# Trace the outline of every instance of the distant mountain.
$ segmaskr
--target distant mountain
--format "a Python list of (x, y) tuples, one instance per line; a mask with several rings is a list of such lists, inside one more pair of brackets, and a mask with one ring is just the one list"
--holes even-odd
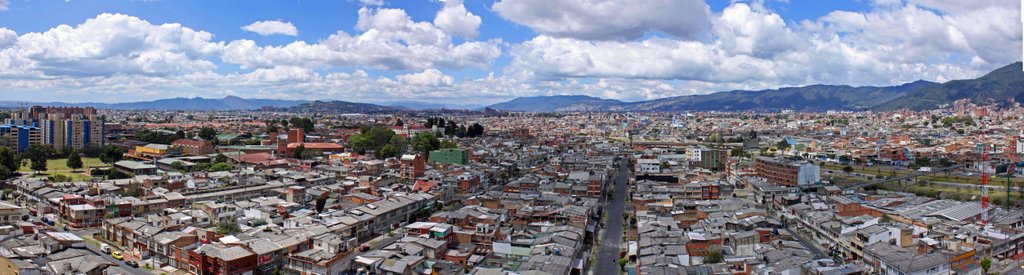
[(727, 91), (708, 94), (673, 97), (635, 102), (624, 102), (585, 96), (562, 96), (520, 97), (507, 102), (491, 105), (490, 108), (502, 110), (541, 112), (588, 111), (645, 111), (664, 112), (687, 111), (775, 111), (785, 109), (802, 111), (851, 110), (884, 110), (907, 109), (920, 110), (936, 108), (961, 99), (971, 99), (974, 103), (1005, 102), (1012, 98), (1017, 102), (1024, 102), (1024, 72), (1020, 61), (995, 70), (977, 79), (955, 80), (940, 84), (921, 80), (896, 86), (874, 87), (855, 87), (844, 85), (815, 85), (754, 91)]
[(624, 102), (618, 100), (606, 99), (582, 95), (559, 95), (554, 96), (520, 97), (509, 101), (488, 106), (488, 108), (499, 110), (517, 111), (538, 112), (588, 111), (599, 111), (604, 110), (610, 107), (622, 105)]
[(129, 110), (140, 109), (163, 110), (252, 110), (259, 109), (266, 106), (278, 108), (284, 108), (298, 105), (309, 101), (294, 100), (252, 99), (246, 99), (234, 96), (228, 96), (220, 99), (210, 99), (198, 97), (194, 98), (175, 98), (136, 102), (124, 103), (75, 103), (53, 102), (22, 102), (8, 101), (0, 102), (0, 107), (20, 107), (24, 105), (30, 106), (33, 105), (67, 107), (93, 107), (101, 109), (120, 109)]
[(973, 103), (982, 104), (992, 102), (1007, 102), (1010, 98), (1018, 102), (1024, 102), (1024, 73), (1021, 62), (1016, 62), (995, 70), (981, 77), (975, 79), (957, 80), (950, 81), (939, 85), (935, 85), (912, 91), (899, 98), (882, 104), (875, 109), (880, 110), (909, 109), (920, 110), (936, 108), (941, 105), (950, 104), (957, 100), (964, 99), (970, 99)]
[(394, 101), (390, 102), (386, 102), (376, 103), (379, 105), (393, 107), (399, 107), (409, 109), (418, 110), (441, 109), (458, 109), (471, 110), (485, 107), (485, 105), (477, 104), (466, 104), (444, 103), (436, 103), (417, 101)]
[(281, 110), (290, 112), (299, 113), (337, 114), (360, 113), (383, 113), (401, 111), (407, 110), (405, 108), (384, 106), (366, 103), (358, 103), (342, 101), (314, 101), (287, 108), (281, 108)]
[(901, 97), (910, 92), (929, 87), (937, 86), (940, 84), (924, 81), (917, 81), (897, 86), (885, 87), (855, 87), (843, 85), (814, 85), (799, 87), (789, 87), (771, 90), (749, 91), (731, 91), (700, 95), (673, 97), (640, 102), (627, 103), (620, 107), (624, 110), (635, 111), (639, 110), (660, 111), (770, 111), (785, 109), (805, 111), (848, 110), (862, 110), (871, 109), (887, 102)]

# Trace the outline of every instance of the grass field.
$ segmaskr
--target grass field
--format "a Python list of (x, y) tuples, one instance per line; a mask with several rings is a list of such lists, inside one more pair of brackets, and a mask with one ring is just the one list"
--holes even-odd
[[(976, 184), (981, 184), (981, 176), (960, 176), (951, 174), (947, 176), (944, 172), (925, 176), (918, 177), (919, 180), (957, 183)], [(901, 176), (917, 172), (906, 169), (898, 170), (892, 170), (881, 168), (860, 166), (856, 165), (850, 165), (853, 169), (852, 173), (858, 173), (862, 174), (888, 176)], [(842, 171), (843, 166), (832, 163), (822, 163), (823, 168), (831, 170)], [(1005, 184), (1006, 180), (1005, 176), (1001, 177), (990, 177), (990, 184)], [(1024, 180), (1020, 179), (1012, 179), (1013, 185), (1024, 185)]]
[(31, 174), (35, 177), (46, 177), (54, 175), (63, 175), (71, 178), (76, 181), (79, 181), (91, 179), (91, 177), (84, 174), (85, 170), (90, 167), (101, 167), (108, 166), (96, 158), (86, 158), (82, 157), (83, 164), (83, 168), (73, 172), (70, 168), (66, 166), (67, 158), (57, 159), (51, 159), (47, 161), (47, 171), (42, 171), (38, 174), (35, 174), (30, 168), (30, 162), (25, 162), (26, 165), (22, 166), (18, 171), (27, 174)]

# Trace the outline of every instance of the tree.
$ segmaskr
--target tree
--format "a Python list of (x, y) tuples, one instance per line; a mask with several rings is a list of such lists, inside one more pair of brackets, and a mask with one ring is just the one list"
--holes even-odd
[(207, 171), (210, 169), (211, 165), (212, 164), (206, 163), (196, 163), (194, 167), (191, 169), (194, 171)]
[(293, 117), (287, 122), (295, 128), (300, 128), (307, 132), (311, 132), (315, 129), (315, 125), (311, 119), (307, 117)]
[(721, 250), (719, 249), (712, 249), (705, 254), (703, 263), (706, 264), (720, 263), (723, 259), (724, 258)]
[(217, 154), (214, 159), (214, 163), (227, 163), (229, 160), (227, 156), (223, 154)]
[(120, 161), (123, 157), (124, 152), (121, 148), (111, 145), (107, 145), (109, 146), (104, 147), (99, 157), (102, 163), (111, 164)]
[(237, 220), (233, 218), (222, 220), (218, 222), (216, 230), (217, 233), (223, 235), (230, 235), (237, 234), (241, 232), (240, 226), (238, 224)]
[(214, 172), (228, 171), (232, 169), (232, 168), (231, 164), (230, 164), (222, 162), (221, 163), (217, 163), (210, 166), (209, 171)]
[(66, 161), (66, 166), (72, 169), (72, 173), (73, 172), (83, 167), (83, 162), (78, 152), (73, 150), (72, 150)]
[(304, 144), (301, 144), (295, 148), (293, 152), (295, 158), (302, 159), (305, 152), (305, 149)]
[(441, 141), (440, 148), (441, 149), (451, 149), (458, 148), (458, 144), (455, 143), (450, 141), (444, 140), (446, 141)]
[(917, 166), (921, 167), (925, 167), (929, 166), (931, 162), (929, 158), (925, 156), (923, 156), (916, 159), (915, 160), (914, 164)]
[(838, 161), (841, 163), (845, 163), (844, 164), (849, 162), (850, 161), (850, 157), (846, 155), (841, 155), (838, 157)]
[(14, 149), (6, 147), (0, 147), (0, 179), (4, 179), (9, 178), (20, 168), (21, 161), (20, 157)]
[(404, 121), (400, 118), (396, 120), (395, 126), (404, 126)]
[(746, 155), (745, 151), (741, 146), (737, 147), (734, 147), (730, 152), (730, 156), (737, 157), (742, 157)]
[(206, 127), (204, 127), (199, 130), (198, 135), (201, 138), (208, 141), (212, 141), (217, 138), (216, 137), (218, 133), (217, 132), (217, 131), (212, 128)]
[(30, 169), (37, 172), (41, 171), (47, 171), (47, 158), (52, 147), (47, 148), (47, 146), (40, 145), (36, 144), (37, 145), (30, 145), (26, 150), (23, 157), (31, 161)]
[(391, 144), (387, 144), (380, 149), (382, 150), (379, 150), (378, 155), (382, 157), (393, 157), (397, 155), (398, 154), (398, 150), (393, 146)]
[(174, 161), (171, 165), (174, 170), (179, 171), (185, 171), (186, 169), (184, 163), (180, 161)]
[(439, 149), (441, 144), (438, 138), (432, 133), (418, 133), (413, 139), (412, 143), (413, 149), (424, 154), (426, 154), (433, 150)]
[(786, 139), (782, 139), (776, 144), (776, 148), (780, 150), (780, 151), (784, 151), (790, 148), (791, 145), (790, 145)]
[(620, 258), (620, 260), (618, 262), (622, 271), (624, 271), (626, 270), (625, 267), (628, 262), (628, 260), (624, 258)]
[(851, 166), (847, 165), (842, 168), (842, 171), (846, 173), (846, 174), (850, 174), (853, 170), (853, 168)]
[(983, 270), (983, 274), (987, 274), (989, 269), (991, 268), (992, 262), (989, 258), (986, 257), (981, 260), (980, 264)]

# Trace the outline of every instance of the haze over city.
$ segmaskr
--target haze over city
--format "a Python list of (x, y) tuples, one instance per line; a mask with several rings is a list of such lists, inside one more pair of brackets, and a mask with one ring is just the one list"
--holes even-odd
[(219, 98), (230, 95), (246, 98), (299, 99), (327, 99), (374, 103), (412, 100), (438, 103), (456, 100), (483, 106), (522, 96), (577, 94), (631, 101), (741, 89), (750, 90), (819, 84), (887, 86), (920, 80), (938, 82), (975, 77), (1021, 59), (1020, 1), (1008, 0), (986, 1), (740, 1), (658, 0), (638, 5), (633, 1), (542, 1), (520, 0), (488, 1), (160, 1), (8, 1), (0, 4), (0, 100), (47, 102), (127, 102), (179, 97)]
[(331, 0), (275, 1), (0, 0), (0, 275), (688, 275), (951, 275), (1024, 274), (1024, 82), (1022, 1), (880, 0), (813, 1), (809, 0)]

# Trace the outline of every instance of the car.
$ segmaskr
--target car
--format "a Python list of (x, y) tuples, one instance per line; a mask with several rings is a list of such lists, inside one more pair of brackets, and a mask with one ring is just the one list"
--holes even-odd
[(111, 256), (115, 259), (119, 260), (123, 260), (124, 258), (120, 251), (115, 251), (111, 253)]
[(100, 245), (100, 249), (102, 252), (106, 254), (110, 254), (111, 252), (111, 248), (108, 244), (104, 243)]
[(139, 264), (137, 262), (133, 261), (125, 261), (125, 264), (129, 266), (134, 268), (138, 268), (139, 266)]

